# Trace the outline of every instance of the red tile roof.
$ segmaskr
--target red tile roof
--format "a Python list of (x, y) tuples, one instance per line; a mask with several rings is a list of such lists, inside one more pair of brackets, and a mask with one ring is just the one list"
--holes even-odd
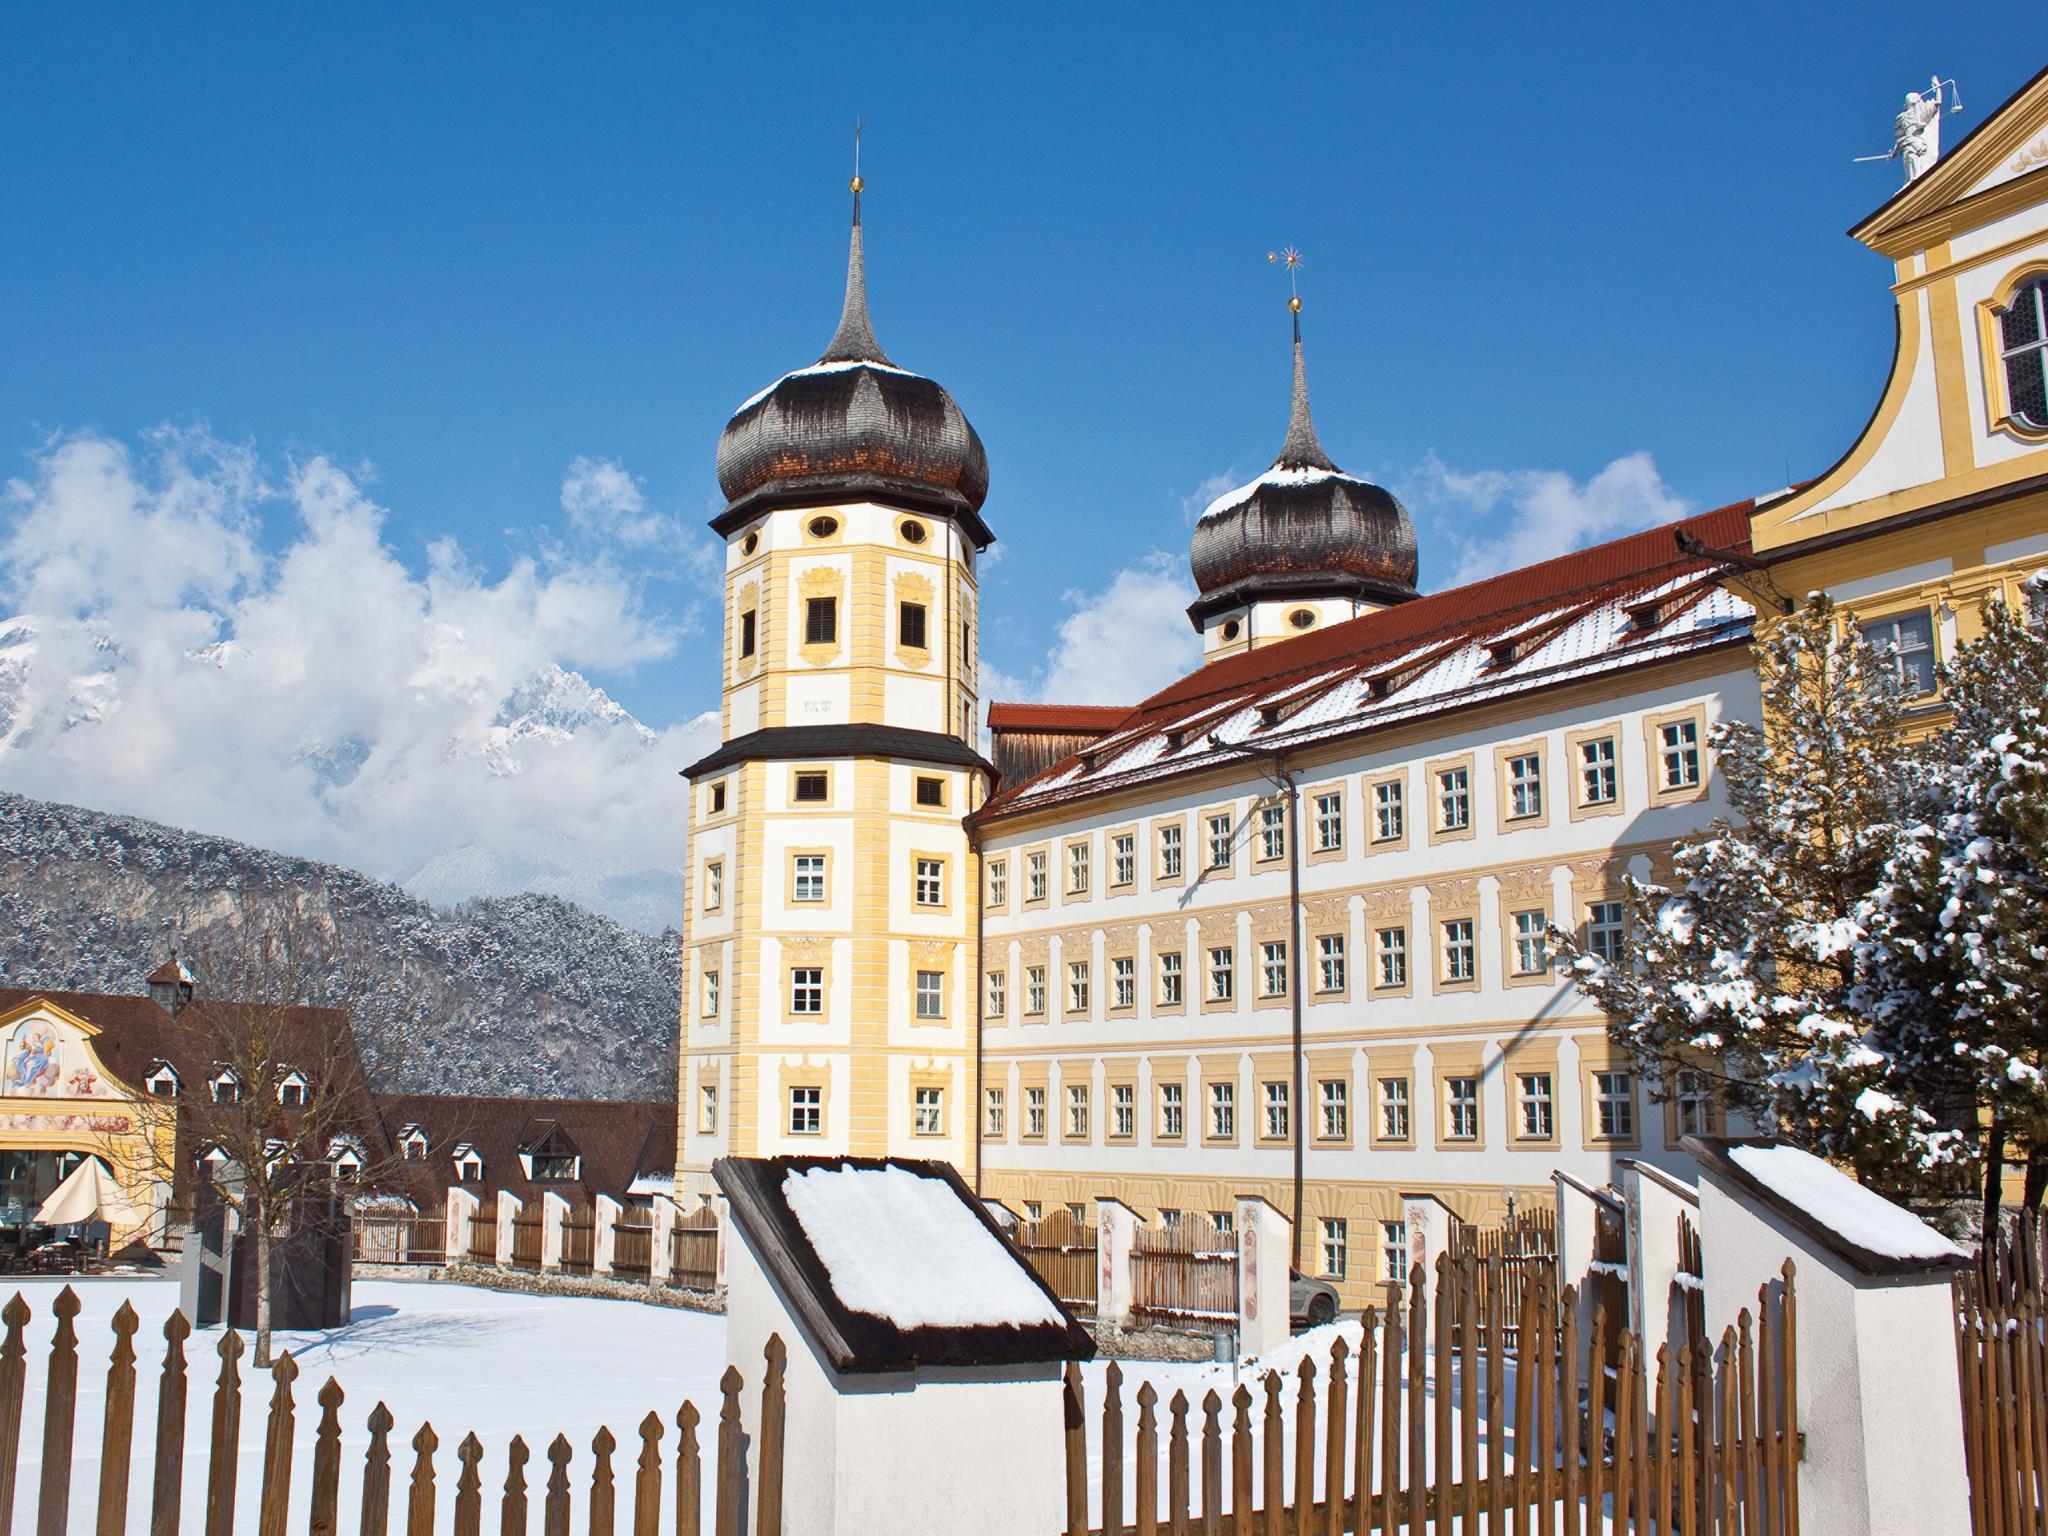
[(1130, 706), (1116, 705), (1111, 706), (992, 702), (988, 706), (988, 724), (991, 730), (1032, 730), (1075, 733), (1105, 732), (1117, 726), (1131, 713)]

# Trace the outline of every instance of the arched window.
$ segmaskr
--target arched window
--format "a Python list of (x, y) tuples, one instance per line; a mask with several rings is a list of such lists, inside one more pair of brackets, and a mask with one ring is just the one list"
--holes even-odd
[(2005, 374), (2008, 414), (2016, 423), (2036, 429), (2048, 430), (2048, 275), (2033, 277), (2015, 291), (2005, 308), (1999, 312), (2001, 353)]

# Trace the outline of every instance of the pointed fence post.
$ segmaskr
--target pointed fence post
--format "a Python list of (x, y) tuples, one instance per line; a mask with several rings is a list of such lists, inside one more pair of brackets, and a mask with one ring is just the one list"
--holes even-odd
[(388, 1437), (396, 1421), (387, 1406), (380, 1401), (373, 1409), (367, 1421), (371, 1439), (366, 1451), (360, 1527), (361, 1536), (386, 1536), (389, 1526), (390, 1478), (391, 1456)]
[(566, 1436), (558, 1434), (548, 1447), (547, 1458), (551, 1466), (546, 1485), (544, 1509), (544, 1536), (569, 1536), (570, 1522), (570, 1486), (567, 1469), (574, 1453)]
[(0, 1531), (11, 1531), (18, 1478), (19, 1452), (26, 1370), (26, 1351), (23, 1333), (32, 1313), (18, 1291), (0, 1313), (6, 1324), (5, 1343), (0, 1345)]
[(233, 1536), (234, 1506), (237, 1482), (241, 1409), (241, 1382), (238, 1362), (245, 1349), (239, 1333), (228, 1327), (217, 1348), (221, 1363), (214, 1396), (205, 1518), (206, 1536)]
[(100, 1536), (124, 1536), (128, 1501), (136, 1377), (136, 1353), (132, 1342), (139, 1327), (139, 1318), (131, 1304), (124, 1301), (111, 1322), (116, 1339), (108, 1371), (101, 1445), (101, 1470), (96, 1530)]
[(286, 1536), (289, 1507), (295, 1416), (291, 1385), (299, 1370), (288, 1351), (280, 1355), (272, 1369), (274, 1388), (267, 1426), (259, 1510), (259, 1536)]
[(634, 1536), (659, 1536), (662, 1477), (661, 1441), (663, 1425), (659, 1415), (650, 1411), (642, 1421), (639, 1431), (642, 1443), (636, 1474), (634, 1513)]
[(78, 1364), (75, 1319), (81, 1307), (74, 1288), (66, 1284), (51, 1306), (57, 1323), (48, 1366), (40, 1492), (37, 1527), (38, 1536), (67, 1536), (71, 1464), (74, 1437)]
[(676, 1481), (676, 1536), (700, 1536), (702, 1511), (701, 1456), (697, 1428), (700, 1421), (699, 1413), (694, 1405), (686, 1401), (679, 1410), (676, 1421), (679, 1429)]
[(484, 1452), (482, 1444), (472, 1430), (459, 1444), (457, 1453), (459, 1469), (454, 1517), (455, 1536), (481, 1536), (481, 1484), (480, 1465)]
[(528, 1499), (525, 1469), (530, 1459), (530, 1453), (522, 1437), (514, 1436), (508, 1447), (508, 1467), (501, 1502), (500, 1536), (526, 1536), (528, 1521)]
[(588, 1523), (589, 1536), (613, 1536), (615, 1513), (615, 1489), (612, 1458), (617, 1442), (608, 1427), (601, 1426), (592, 1442), (593, 1466)]
[(410, 1480), (407, 1517), (407, 1536), (433, 1536), (436, 1499), (434, 1456), (438, 1446), (438, 1438), (430, 1423), (424, 1423), (411, 1442), (416, 1454)]
[[(164, 1324), (165, 1354), (159, 1378), (151, 1514), (151, 1536), (176, 1536), (180, 1526), (188, 1380), (184, 1343), (190, 1332), (190, 1324), (182, 1312), (174, 1311)], [(6, 1529), (4, 1512), (0, 1512), (0, 1529)], [(12, 1455), (6, 1465), (11, 1476)]]
[(321, 1412), (315, 1438), (309, 1536), (337, 1536), (341, 1455), (339, 1409), (344, 1400), (344, 1391), (331, 1376), (317, 1394)]

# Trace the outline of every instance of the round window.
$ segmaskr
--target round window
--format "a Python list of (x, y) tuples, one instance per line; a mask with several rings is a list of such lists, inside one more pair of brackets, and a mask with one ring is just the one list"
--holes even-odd
[(905, 542), (914, 545), (922, 545), (928, 538), (926, 527), (919, 521), (906, 521), (901, 527), (901, 535)]
[(827, 538), (838, 530), (838, 520), (829, 516), (820, 516), (811, 520), (807, 526), (809, 534), (816, 538)]
[(1312, 610), (1304, 609), (1297, 609), (1290, 614), (1289, 621), (1293, 627), (1299, 630), (1305, 630), (1314, 626), (1316, 622), (1316, 615)]
[(1241, 632), (1241, 623), (1236, 619), (1230, 619), (1221, 627), (1221, 638), (1227, 642), (1236, 640)]
[(760, 537), (758, 531), (750, 531), (743, 540), (741, 548), (744, 555), (751, 556), (759, 549)]

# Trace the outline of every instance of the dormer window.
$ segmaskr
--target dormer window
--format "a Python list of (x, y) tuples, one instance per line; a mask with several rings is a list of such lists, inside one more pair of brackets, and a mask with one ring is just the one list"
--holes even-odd
[(531, 1178), (536, 1181), (575, 1181), (579, 1176), (580, 1158), (577, 1154), (544, 1151), (533, 1154), (531, 1158), (532, 1168)]
[(1998, 313), (2002, 364), (2005, 376), (2008, 416), (2015, 423), (2034, 430), (2048, 430), (2048, 276), (2036, 276), (2017, 289), (2004, 309)]
[(481, 1182), (483, 1178), (483, 1164), (479, 1153), (469, 1143), (461, 1143), (455, 1150), (453, 1157), (456, 1181), (463, 1183)]
[(244, 1095), (243, 1083), (231, 1069), (221, 1068), (210, 1081), (210, 1092), (215, 1103), (232, 1104), (240, 1102)]
[(180, 1082), (175, 1070), (166, 1063), (157, 1063), (145, 1080), (145, 1089), (153, 1096), (163, 1099), (175, 1099), (179, 1096)]
[(353, 1136), (339, 1136), (330, 1141), (328, 1148), (328, 1160), (338, 1181), (353, 1183), (359, 1181), (366, 1161), (360, 1144)]
[(418, 1161), (426, 1158), (430, 1149), (427, 1135), (421, 1127), (416, 1124), (407, 1124), (400, 1133), (400, 1146), (403, 1158), (407, 1161)]
[(278, 1084), (277, 1094), (280, 1105), (287, 1108), (304, 1108), (309, 1099), (309, 1086), (303, 1074), (295, 1070), (286, 1075)]

